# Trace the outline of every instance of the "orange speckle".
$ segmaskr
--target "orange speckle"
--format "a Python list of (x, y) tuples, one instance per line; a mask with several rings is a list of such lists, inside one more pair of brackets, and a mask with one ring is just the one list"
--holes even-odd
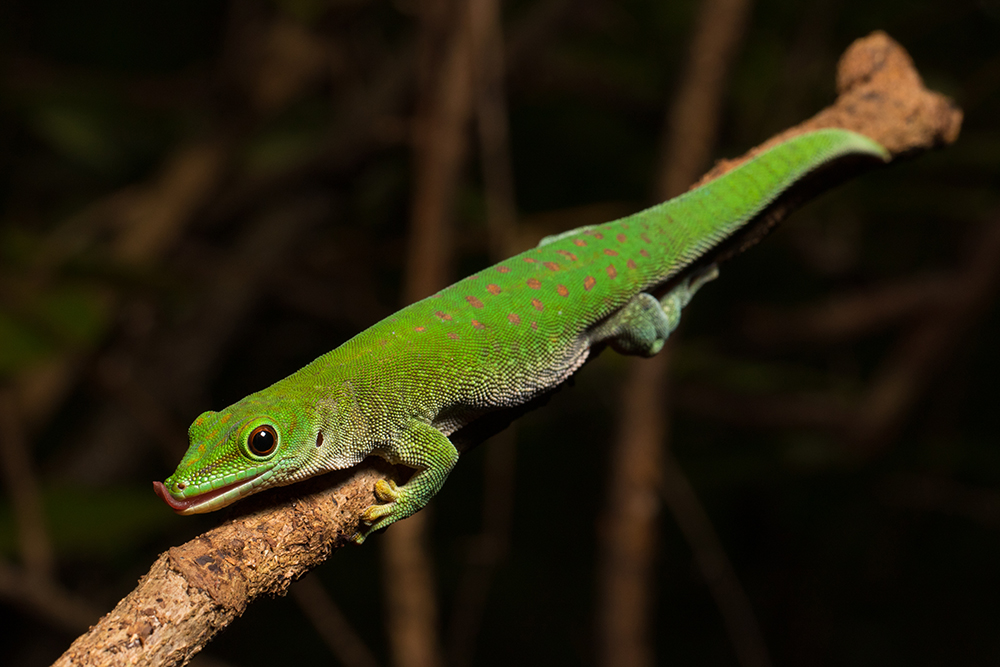
[(511, 324), (518, 325), (522, 322), (518, 314), (513, 313), (508, 314), (508, 320)]
[(640, 255), (641, 255), (648, 258), (650, 256), (648, 252), (644, 249), (640, 249)]
[(532, 289), (540, 289), (541, 285), (540, 281), (534, 278), (532, 278), (527, 280), (527, 285)]
[(630, 269), (635, 269), (638, 267), (637, 266), (634, 260), (630, 259), (627, 262), (627, 267)]
[(573, 242), (576, 246), (580, 247), (584, 247), (588, 244), (582, 239), (575, 239)]
[(604, 238), (603, 234), (602, 234), (598, 232), (593, 232), (593, 235), (595, 239), (601, 240)]
[(211, 440), (215, 439), (218, 434), (218, 429), (215, 429), (209, 433), (207, 437), (207, 439)]
[(528, 263), (537, 263), (537, 260), (533, 259), (535, 258), (524, 258), (523, 262), (524, 261)]
[(560, 269), (559, 265), (555, 262), (544, 262), (544, 266), (548, 269), (552, 271), (557, 271)]
[(471, 324), (474, 328), (479, 329), (481, 330), (486, 328), (486, 326), (482, 323), (477, 320), (473, 319), (472, 321), (471, 319)]
[(595, 286), (596, 282), (595, 278), (591, 276), (587, 276), (584, 281), (584, 286), (585, 290), (589, 291)]
[(568, 288), (564, 285), (561, 284), (557, 286), (557, 293), (561, 296), (566, 297), (569, 293)]
[(608, 249), (607, 248), (603, 250), (604, 254), (610, 256), (616, 256), (619, 254), (616, 250)]
[(447, 334), (448, 338), (452, 339), (453, 340), (457, 340), (459, 339), (459, 335), (457, 333), (453, 332), (448, 332)]
[(469, 304), (475, 308), (483, 308), (483, 302), (473, 295), (469, 295), (464, 298)]
[(466, 278), (469, 280), (474, 280), (478, 279), (479, 276), (477, 275), (473, 275)]
[(204, 421), (204, 419), (200, 417), (197, 420), (196, 418), (195, 424), (199, 426), (203, 425)]
[(423, 326), (418, 326), (414, 328), (414, 331), (418, 332), (422, 332), (425, 331), (425, 327)]
[(503, 290), (496, 284), (491, 284), (493, 283), (487, 285), (487, 291), (494, 295), (500, 294)]
[(232, 417), (232, 413), (226, 413), (220, 420), (222, 424), (224, 424), (228, 422)]
[(564, 257), (570, 261), (573, 262), (577, 261), (577, 257), (574, 253), (564, 250), (557, 250), (556, 252)]
[(530, 325), (533, 330), (537, 330), (538, 329), (537, 322), (533, 321), (530, 324)]
[(544, 304), (541, 301), (536, 298), (534, 298), (531, 302), (533, 307), (537, 310), (541, 312), (544, 308)]
[(610, 278), (614, 278), (617, 276), (617, 272), (613, 265), (609, 265), (606, 269), (607, 274)]
[(511, 269), (505, 265), (501, 265), (496, 267), (497, 271), (501, 273), (509, 273)]
[(620, 242), (625, 242), (627, 238), (625, 234), (624, 233), (620, 233), (616, 235), (616, 240)]
[(441, 319), (445, 321), (452, 321), (453, 318), (451, 316), (447, 314), (442, 311), (436, 311), (435, 315)]

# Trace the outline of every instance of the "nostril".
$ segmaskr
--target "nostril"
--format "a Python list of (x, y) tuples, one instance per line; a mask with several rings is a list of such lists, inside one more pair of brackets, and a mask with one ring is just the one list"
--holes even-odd
[(186, 488), (186, 484), (182, 482), (179, 482), (175, 485), (177, 490), (181, 491), (185, 489)]

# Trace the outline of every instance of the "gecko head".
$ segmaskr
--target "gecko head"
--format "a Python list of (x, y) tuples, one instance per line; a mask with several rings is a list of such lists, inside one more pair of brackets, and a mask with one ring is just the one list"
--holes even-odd
[(312, 474), (309, 469), (313, 463), (310, 440), (318, 436), (307, 426), (310, 422), (293, 401), (262, 400), (258, 395), (252, 395), (220, 412), (205, 412), (196, 419), (189, 429), (189, 448), (174, 473), (163, 482), (154, 482), (154, 491), (178, 514), (204, 513), (224, 507), (242, 498), (267, 488), (287, 484)]

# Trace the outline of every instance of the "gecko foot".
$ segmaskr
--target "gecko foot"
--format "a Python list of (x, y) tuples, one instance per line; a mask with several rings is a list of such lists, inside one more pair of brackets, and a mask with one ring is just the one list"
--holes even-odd
[(368, 524), (367, 527), (359, 526), (358, 530), (353, 537), (353, 541), (357, 544), (362, 544), (368, 536), (389, 525), (398, 519), (408, 515), (403, 508), (405, 504), (405, 497), (393, 480), (378, 480), (374, 487), (374, 494), (379, 503), (366, 508), (361, 514), (362, 524)]

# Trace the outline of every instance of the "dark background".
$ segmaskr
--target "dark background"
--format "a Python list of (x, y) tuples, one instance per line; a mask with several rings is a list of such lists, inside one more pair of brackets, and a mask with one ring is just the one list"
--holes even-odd
[[(415, 107), (414, 0), (172, 0), (168, 2), (9, 0), (0, 7), (0, 377), (5, 471), (0, 506), (0, 663), (14, 667), (48, 664), (134, 585), (158, 553), (216, 524), (220, 516), (177, 517), (154, 496), (149, 484), (170, 474), (185, 449), (186, 424), (290, 373), (399, 306), (412, 184), (408, 121)], [(989, 275), (967, 305), (972, 257), (991, 267), (989, 235), (1000, 219), (1000, 1), (757, 0), (729, 79), (714, 156), (734, 156), (832, 102), (836, 59), (853, 40), (881, 28), (907, 48), (929, 87), (953, 97), (967, 115), (956, 145), (867, 175), (811, 203), (757, 248), (729, 263), (687, 311), (670, 367), (670, 444), (719, 533), (777, 665), (1000, 665), (1000, 409), (1000, 311)], [(532, 0), (504, 4), (511, 144), (521, 243), (526, 247), (547, 233), (617, 217), (651, 203), (665, 117), (691, 38), (697, 3), (656, 0)], [(475, 664), (594, 664), (597, 523), (619, 408), (624, 361), (607, 352), (542, 409), (519, 422), (511, 550), (495, 574), (476, 645)], [(720, 614), (670, 513), (660, 513), (653, 622), (657, 664), (738, 665)], [(292, 597), (259, 601), (207, 647), (211, 660), (230, 665), (320, 664), (333, 658)], [(445, 630), (471, 538), (480, 527), (484, 447), (465, 456), (434, 503), (432, 543)], [(377, 659), (387, 661), (377, 537), (359, 549), (345, 549), (316, 572)], [(482, 179), (473, 147), (455, 199), (453, 280), (488, 263)], [(38, 576), (96, 613), (88, 622), (66, 621), (55, 602), (25, 603), (12, 578)], [(880, 381), (900, 367), (905, 399), (874, 433), (855, 433)], [(842, 304), (848, 326), (805, 326), (801, 317), (830, 302)], [(924, 357), (909, 353), (935, 334), (942, 342)]]

